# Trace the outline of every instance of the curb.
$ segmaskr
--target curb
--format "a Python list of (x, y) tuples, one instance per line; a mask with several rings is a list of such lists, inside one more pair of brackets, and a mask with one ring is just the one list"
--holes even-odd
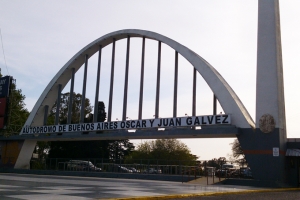
[(295, 191), (300, 190), (300, 188), (282, 188), (278, 189), (268, 189), (254, 190), (250, 190), (231, 192), (212, 192), (193, 194), (181, 194), (171, 195), (153, 196), (144, 196), (136, 197), (118, 198), (110, 198), (105, 200), (146, 200), (165, 199), (171, 199), (178, 198), (176, 199), (183, 198), (193, 197), (210, 196), (218, 196), (234, 194), (240, 194), (255, 193), (274, 192), (293, 191)]

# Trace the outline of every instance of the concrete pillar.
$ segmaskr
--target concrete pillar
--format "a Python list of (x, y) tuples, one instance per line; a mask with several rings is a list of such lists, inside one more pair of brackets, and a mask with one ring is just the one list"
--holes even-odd
[(36, 145), (37, 140), (25, 140), (23, 144), (14, 167), (16, 169), (30, 169), (30, 162), (32, 155), (33, 152)]
[(242, 129), (241, 133), (238, 137), (247, 161), (251, 167), (254, 179), (264, 181), (269, 186), (281, 186), (286, 183), (285, 161), (286, 141), (285, 108), (284, 97), (283, 74), (281, 47), (279, 8), (279, 0), (259, 0), (258, 5), (258, 16), (257, 63), (256, 108), (256, 129)]
[[(271, 128), (261, 126), (266, 126), (269, 124), (262, 124), (263, 117), (273, 117), (275, 122), (274, 127), (282, 129), (282, 134), (285, 134), (286, 127), (285, 120), (285, 110), (284, 95), (283, 74), (282, 60), (281, 43), (280, 24), (279, 11), (279, 4), (278, 0), (259, 0), (258, 21), (258, 29), (257, 52), (257, 64), (256, 109), (256, 128), (261, 128), (265, 132), (270, 132)], [(268, 115), (270, 116), (263, 116)]]

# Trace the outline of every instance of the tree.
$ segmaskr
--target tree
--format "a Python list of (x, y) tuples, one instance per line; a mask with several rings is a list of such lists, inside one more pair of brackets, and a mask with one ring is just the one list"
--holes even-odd
[(199, 158), (191, 153), (189, 149), (185, 144), (180, 141), (176, 139), (158, 139), (154, 141), (147, 141), (142, 143), (138, 146), (136, 150), (127, 156), (125, 162), (128, 163), (132, 163), (136, 161), (134, 160), (149, 159), (154, 161), (152, 162), (156, 162), (156, 160), (169, 160), (178, 161), (182, 163), (180, 164), (187, 164), (192, 162), (196, 163), (194, 162)]
[(135, 146), (128, 140), (118, 140), (114, 141), (106, 141), (108, 142), (108, 146), (109, 154), (108, 156), (111, 161), (117, 161), (124, 160), (126, 156), (127, 156), (134, 150)]
[[(92, 153), (97, 154), (97, 147), (95, 150), (95, 144), (93, 144), (93, 141), (54, 141), (49, 143), (49, 153), (48, 157), (53, 158), (70, 158), (89, 157)], [(70, 100), (70, 93), (65, 93), (61, 95), (60, 106), (58, 111), (59, 113), (59, 124), (66, 124), (68, 115), (68, 108)], [(73, 93), (72, 106), (71, 123), (79, 123), (81, 110), (81, 103), (82, 95), (79, 93)], [(47, 124), (50, 125), (54, 124), (55, 120), (57, 103), (56, 101), (55, 103), (50, 111), (50, 114), (47, 121)], [(84, 112), (85, 116), (91, 114), (92, 108), (90, 104), (90, 101), (87, 97), (85, 100), (85, 107)], [(90, 148), (85, 148), (88, 146)], [(40, 145), (38, 142), (38, 146)]]
[(104, 122), (106, 119), (105, 105), (104, 102), (100, 101), (99, 103), (98, 101), (98, 112), (97, 121), (100, 122)]
[[(26, 105), (24, 101), (26, 96), (22, 94), (22, 90), (16, 88), (16, 82), (13, 81), (10, 88), (10, 95), (8, 101), (8, 116), (7, 124), (6, 128), (1, 130), (0, 132), (1, 134), (6, 136), (13, 135), (17, 135), (19, 134), (29, 115), (29, 113), (25, 106)], [(1, 71), (0, 73), (0, 77), (2, 77)]]
[(50, 142), (42, 141), (38, 141), (36, 146), (34, 150), (34, 153), (38, 154), (38, 158), (41, 160), (43, 160), (47, 157), (50, 147)]
[(232, 152), (232, 157), (236, 163), (239, 163), (241, 165), (247, 165), (247, 160), (246, 162), (245, 156), (243, 152), (242, 148), (238, 140), (239, 139), (236, 139), (232, 142), (234, 143), (230, 143), (232, 147), (231, 146)]
[(218, 158), (214, 158), (206, 162), (206, 166), (209, 167), (216, 167), (216, 169), (220, 169), (224, 163), (225, 164), (227, 162), (225, 157), (220, 157), (217, 159)]
[[(82, 95), (79, 93), (73, 93), (72, 107), (71, 122), (71, 123), (76, 124), (74, 123), (79, 123), (81, 110), (81, 103)], [(66, 124), (67, 122), (68, 112), (68, 108), (70, 100), (70, 93), (64, 93), (63, 95), (62, 93), (59, 111), (59, 123), (62, 124)], [(90, 104), (90, 100), (87, 98), (85, 98), (84, 113), (85, 116), (91, 114), (93, 108)], [(54, 121), (56, 113), (57, 102), (55, 102), (50, 112), (48, 123), (50, 124), (54, 123)]]
[(217, 161), (218, 165), (221, 166), (224, 164), (226, 164), (227, 161), (225, 157), (219, 157)]
[[(128, 141), (130, 140), (101, 140), (99, 141), (59, 141), (51, 142), (50, 147), (48, 158), (104, 158), (109, 159), (115, 161), (119, 159), (124, 159), (124, 156), (128, 155), (134, 148), (133, 144)], [(59, 112), (59, 124), (67, 124), (68, 109), (68, 105), (70, 100), (70, 94), (65, 92), (62, 96)], [(81, 94), (74, 93), (73, 95), (72, 112), (71, 123), (79, 123), (81, 106)], [(87, 123), (93, 123), (93, 114), (91, 114), (92, 108), (90, 101), (87, 97), (85, 100), (85, 108), (84, 112), (86, 116), (84, 122)], [(103, 102), (98, 102), (98, 112), (97, 121), (102, 122), (106, 120), (105, 106)], [(54, 123), (56, 112), (56, 102), (51, 110), (51, 113), (48, 119), (48, 123)]]

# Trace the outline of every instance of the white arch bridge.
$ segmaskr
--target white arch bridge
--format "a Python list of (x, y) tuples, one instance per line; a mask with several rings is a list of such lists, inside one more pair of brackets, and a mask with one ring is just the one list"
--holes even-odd
[[(246, 109), (236, 94), (220, 74), (206, 61), (200, 56), (188, 48), (169, 38), (154, 32), (132, 29), (113, 32), (103, 36), (92, 42), (82, 49), (67, 62), (52, 79), (43, 92), (32, 110), (18, 138), (25, 140), (14, 168), (27, 168), (33, 151), (37, 141), (66, 140), (85, 140), (128, 139), (183, 138), (236, 137), (239, 132), (239, 128), (255, 128), (254, 122)], [(140, 123), (141, 130), (138, 126), (133, 134), (126, 126), (122, 128), (108, 128), (100, 134), (95, 131), (89, 131), (81, 129), (70, 129), (66, 132), (66, 126), (59, 125), (59, 110), (62, 91), (69, 82), (70, 86), (70, 95), (69, 108), (72, 108), (72, 97), (74, 90), (75, 73), (82, 67), (84, 68), (80, 117), (80, 123), (78, 126), (90, 127), (99, 125), (108, 127), (121, 126), (127, 123), (135, 124)], [(172, 118), (165, 119), (165, 121), (182, 122), (171, 126), (166, 126), (164, 131), (158, 131), (159, 126), (152, 126), (148, 129), (148, 123), (159, 123), (164, 120), (160, 116), (160, 99), (161, 45), (163, 42), (175, 51), (175, 62), (173, 108)], [(154, 119), (143, 119), (144, 72), (145, 54), (145, 40), (148, 39), (158, 41), (158, 58), (156, 71), (156, 85), (155, 112)], [(141, 72), (139, 90), (139, 103), (138, 116), (136, 120), (127, 120), (128, 81), (130, 42), (130, 39), (134, 37), (142, 38)], [(193, 80), (192, 116), (188, 117), (177, 117), (178, 66), (178, 54), (184, 57), (194, 67)], [(123, 39), (127, 39), (127, 44), (125, 70), (125, 79), (123, 101), (122, 121), (113, 123), (112, 119), (115, 59), (115, 43)], [(98, 123), (98, 105), (102, 49), (112, 43), (112, 54), (108, 109), (107, 114), (107, 121), (102, 123)], [(97, 79), (95, 85), (95, 90), (94, 113), (93, 123), (84, 124), (84, 104), (86, 96), (86, 88), (88, 64), (89, 58), (98, 52)], [(196, 116), (196, 78), (197, 72), (201, 75), (214, 94), (212, 112), (212, 116)], [(58, 131), (45, 127), (49, 111), (57, 101), (55, 124)], [(217, 111), (216, 104), (218, 100), (225, 113), (222, 115), (216, 115)], [(68, 115), (67, 124), (71, 125), (71, 115), (72, 109), (68, 109)], [(201, 129), (194, 128), (195, 124), (201, 127)], [(189, 120), (193, 121), (192, 125), (188, 123)], [(197, 124), (195, 120), (202, 121)]]

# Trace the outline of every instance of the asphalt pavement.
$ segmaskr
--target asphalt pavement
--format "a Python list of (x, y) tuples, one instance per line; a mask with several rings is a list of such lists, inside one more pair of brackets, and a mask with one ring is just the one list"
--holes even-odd
[(69, 200), (67, 199), (78, 200), (105, 199), (244, 199), (300, 199), (300, 195), (299, 190), (283, 191), (264, 188), (260, 188), (240, 186), (216, 185), (207, 184), (207, 179), (203, 178), (187, 183), (163, 181), (128, 179), (85, 177), (64, 176), (21, 174), (16, 174), (0, 173), (0, 200), (10, 200), (14, 199), (19, 200), (36, 200), (40, 199), (47, 200)]
[(248, 192), (242, 193), (244, 192), (238, 193), (233, 193), (235, 194), (229, 193), (223, 193), (207, 194), (200, 196), (192, 196), (179, 198), (173, 197), (175, 198), (170, 198), (168, 199), (179, 200), (199, 200), (197, 199), (206, 200), (296, 200), (300, 199), (300, 190), (290, 190), (286, 189), (283, 191), (279, 190), (275, 192), (269, 191), (262, 191)]

